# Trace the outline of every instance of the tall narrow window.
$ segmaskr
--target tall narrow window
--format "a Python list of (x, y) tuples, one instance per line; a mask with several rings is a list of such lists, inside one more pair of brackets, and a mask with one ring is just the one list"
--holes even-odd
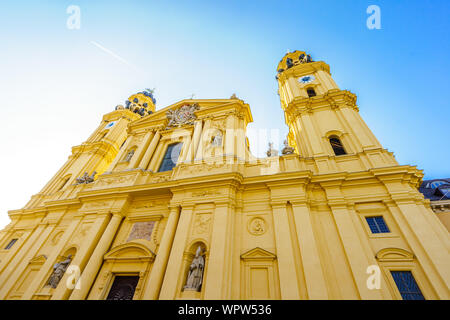
[(309, 97), (313, 97), (316, 96), (316, 93), (314, 89), (312, 88), (308, 88), (307, 91), (307, 93)]
[(58, 189), (58, 191), (62, 190), (66, 185), (69, 181), (71, 177), (70, 175), (68, 178), (67, 176), (61, 185)]
[(182, 143), (180, 142), (181, 143), (177, 143), (169, 145), (167, 149), (159, 169), (158, 172), (168, 171), (172, 170), (176, 165), (179, 156), (181, 151)]
[(391, 271), (391, 274), (401, 295), (403, 300), (425, 300), (425, 299), (412, 274), (410, 271)]
[(139, 276), (116, 276), (106, 300), (132, 300), (135, 292), (136, 287), (139, 281)]
[(376, 216), (372, 217), (366, 217), (366, 220), (372, 233), (389, 233), (390, 231), (384, 220), (382, 216)]
[(17, 241), (19, 239), (12, 239), (5, 248), (7, 250), (11, 248)]
[(335, 137), (330, 137), (329, 140), (335, 154), (336, 155), (345, 155), (346, 153), (346, 152), (339, 138)]

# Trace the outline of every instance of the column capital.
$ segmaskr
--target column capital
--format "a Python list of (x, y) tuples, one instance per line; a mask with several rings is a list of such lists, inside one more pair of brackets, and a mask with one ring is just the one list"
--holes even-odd
[(272, 200), (270, 203), (270, 204), (274, 209), (277, 208), (282, 208), (282, 207), (286, 208), (287, 204), (288, 201), (286, 200)]

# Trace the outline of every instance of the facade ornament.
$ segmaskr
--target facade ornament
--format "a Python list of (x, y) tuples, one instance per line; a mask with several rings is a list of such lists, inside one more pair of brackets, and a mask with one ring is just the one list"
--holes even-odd
[(186, 104), (175, 110), (168, 110), (166, 113), (169, 122), (167, 126), (168, 128), (173, 127), (179, 127), (183, 125), (191, 125), (197, 118), (194, 112), (200, 109), (199, 105), (196, 103), (192, 104)]
[(264, 220), (264, 219), (257, 217), (253, 219), (252, 219), (249, 224), (248, 229), (251, 234), (259, 236), (260, 235), (264, 234), (266, 231), (266, 224)]
[(124, 160), (125, 162), (129, 162), (133, 156), (135, 152), (134, 148), (133, 150), (130, 150), (127, 154)]
[(223, 136), (222, 132), (219, 129), (216, 134), (212, 137), (211, 144), (213, 147), (222, 146)]
[(203, 279), (203, 275), (205, 264), (205, 260), (202, 254), (202, 250), (201, 246), (198, 246), (195, 256), (190, 266), (185, 286), (184, 285), (184, 290), (200, 291), (201, 289)]
[(284, 148), (282, 150), (282, 154), (285, 155), (289, 154), (293, 154), (295, 150), (293, 147), (289, 146), (288, 141), (286, 140), (284, 140)]
[(76, 178), (76, 184), (85, 184), (92, 183), (97, 172), (95, 170), (90, 177), (88, 173), (89, 172), (85, 172), (82, 177)]
[(239, 99), (236, 95), (234, 92), (230, 98), (231, 99)]
[(125, 109), (123, 105), (117, 105), (115, 108), (115, 110), (124, 110)]
[(267, 152), (266, 153), (268, 157), (273, 157), (278, 155), (278, 150), (274, 149), (273, 147), (273, 143), (271, 142), (269, 142), (269, 148)]
[(55, 264), (53, 268), (53, 272), (50, 277), (47, 283), (47, 285), (53, 288), (56, 288), (63, 276), (64, 276), (65, 272), (72, 260), (72, 255), (70, 255), (63, 261)]

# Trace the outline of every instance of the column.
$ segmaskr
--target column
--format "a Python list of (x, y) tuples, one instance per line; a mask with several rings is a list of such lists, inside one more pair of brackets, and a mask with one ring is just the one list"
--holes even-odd
[[(88, 261), (102, 234), (104, 230), (106, 225), (110, 219), (109, 220), (109, 215), (102, 215), (96, 218), (89, 230), (88, 235), (82, 242), (78, 251), (76, 252), (72, 262), (71, 263), (72, 266), (78, 266), (81, 271)], [(64, 300), (68, 299), (71, 293), (71, 289), (67, 288), (66, 284), (68, 275), (67, 272), (61, 279), (58, 286), (54, 291), (51, 300)]]
[[(407, 236), (407, 240), (422, 267), (430, 280), (440, 299), (448, 300), (450, 296), (448, 289), (450, 286), (450, 260), (448, 257), (448, 243), (443, 242), (437, 233), (443, 232), (441, 229), (433, 228), (416, 203), (411, 200), (395, 200), (395, 201), (409, 228), (405, 228), (405, 223), (401, 223), (397, 217), (397, 221), (402, 228), (402, 232)], [(439, 219), (431, 212), (429, 213), (433, 215), (433, 219)], [(444, 235), (448, 240), (448, 232)]]
[(238, 160), (245, 161), (246, 159), (246, 145), (245, 126), (245, 122), (244, 118), (239, 118), (238, 121), (239, 125), (237, 129), (237, 133), (236, 137), (237, 141), (236, 149), (236, 153)]
[(143, 153), (147, 148), (154, 134), (151, 130), (145, 134), (144, 139), (140, 146), (138, 146), (138, 148), (133, 156), (130, 161), (129, 166), (128, 164), (128, 169), (132, 169), (136, 168), (136, 166), (140, 161)]
[(131, 137), (128, 137), (124, 145), (121, 147), (113, 161), (110, 165), (107, 171), (108, 172), (112, 172), (114, 168), (123, 156), (129, 145), (132, 139)]
[(155, 150), (160, 138), (160, 134), (159, 129), (153, 136), (149, 146), (148, 147), (138, 167), (142, 169), (147, 169), (147, 167), (152, 156)]
[(202, 120), (196, 120), (194, 126), (194, 131), (191, 144), (188, 155), (187, 154), (186, 160), (191, 163), (194, 159), (195, 154), (198, 147), (199, 142), (202, 130)]
[(366, 300), (374, 299), (379, 300), (384, 299), (380, 290), (369, 290), (367, 286), (367, 280), (368, 276), (366, 272), (368, 266), (378, 264), (374, 257), (369, 258), (361, 243), (361, 239), (358, 235), (349, 212), (345, 203), (336, 203), (334, 199), (335, 204), (329, 203), (336, 226), (351, 270), (361, 299)]
[(184, 138), (182, 149), (179, 158), (177, 162), (178, 164), (181, 163), (185, 162), (189, 154), (189, 150), (190, 152), (192, 142), (190, 134)]
[(286, 202), (281, 203), (272, 203), (273, 216), (274, 222), (274, 229), (276, 244), (278, 269), (279, 269), (281, 299), (286, 300), (299, 300), (300, 296), (298, 284), (299, 283), (294, 260), (294, 250), (292, 242), (287, 213)]
[[(0, 291), (0, 300), (5, 299), (22, 274), (29, 262), (36, 254), (39, 249), (45, 242), (50, 233), (52, 232), (55, 227), (54, 223), (48, 227), (46, 224), (42, 224), (37, 228), (41, 230), (34, 231), (40, 236), (38, 237), (34, 237), (29, 239), (32, 245), (32, 247), (28, 250), (23, 251), (24, 255), (19, 264), (8, 266), (8, 270), (13, 271), (9, 273), (5, 272), (2, 275), (2, 279), (0, 279), (0, 283), (4, 283), (4, 284)], [(9, 269), (15, 268), (12, 270)]]
[[(176, 230), (175, 236), (170, 254), (159, 297), (162, 300), (171, 300), (176, 298), (180, 276), (183, 256), (189, 231), (193, 212), (193, 207), (182, 207), (178, 224)], [(184, 279), (180, 280), (184, 282)]]
[(234, 157), (235, 153), (235, 131), (236, 129), (234, 123), (235, 125), (235, 115), (231, 114), (227, 116), (226, 122), (225, 143), (225, 155), (230, 157)]
[(175, 233), (180, 215), (180, 211), (179, 207), (171, 207), (167, 223), (165, 227), (164, 231), (155, 260), (153, 264), (152, 269), (147, 282), (143, 290), (143, 300), (157, 300), (160, 292), (169, 257), (170, 252), (174, 239)]
[(213, 221), (209, 258), (204, 286), (205, 286), (204, 297), (207, 300), (213, 300), (226, 299), (227, 283), (226, 275), (228, 272), (227, 267), (229, 267), (227, 262), (230, 258), (229, 249), (228, 251), (230, 238), (228, 232), (228, 227), (230, 216), (230, 210), (229, 203), (216, 204)]
[(295, 223), (303, 268), (307, 288), (308, 298), (312, 300), (315, 299), (328, 299), (328, 293), (322, 267), (319, 256), (318, 246), (314, 236), (313, 227), (309, 210), (306, 203), (292, 203), (293, 215)]
[(63, 249), (66, 244), (79, 224), (80, 220), (79, 218), (71, 222), (71, 223), (66, 230), (55, 248), (53, 248), (51, 253), (44, 264), (41, 268), (39, 272), (33, 280), (22, 296), (20, 300), (31, 300), (34, 294), (38, 292), (42, 286), (43, 282), (48, 280), (47, 278), (50, 270), (51, 270), (59, 255), (61, 255)]
[(155, 172), (158, 170), (158, 166), (160, 162), (162, 159), (162, 154), (165, 144), (161, 142), (162, 143), (159, 143), (153, 156), (148, 168), (149, 171)]
[(321, 139), (319, 135), (317, 133), (311, 120), (310, 115), (311, 114), (306, 113), (302, 113), (301, 115), (301, 119), (304, 125), (304, 133), (306, 134), (309, 141), (311, 145), (313, 153), (312, 156), (315, 156), (324, 155), (324, 152)]
[(202, 160), (204, 157), (204, 150), (206, 146), (208, 136), (211, 123), (211, 119), (207, 119), (203, 128), (200, 139), (198, 143), (198, 147), (195, 154), (195, 159)]
[(122, 220), (123, 216), (119, 213), (115, 213), (109, 222), (98, 243), (94, 251), (90, 257), (89, 261), (83, 271), (79, 280), (81, 285), (79, 290), (75, 288), (70, 296), (69, 300), (82, 300), (86, 299), (90, 289), (103, 262), (103, 257), (107, 252), (114, 238)]

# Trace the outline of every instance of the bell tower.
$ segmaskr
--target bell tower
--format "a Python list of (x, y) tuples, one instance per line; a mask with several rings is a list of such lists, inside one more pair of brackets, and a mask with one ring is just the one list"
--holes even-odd
[[(397, 164), (392, 154), (383, 149), (381, 145), (359, 114), (359, 110), (356, 104), (356, 95), (346, 90), (341, 90), (332, 78), (329, 65), (322, 61), (313, 61), (310, 55), (302, 51), (295, 51), (286, 54), (279, 63), (277, 69), (278, 91), (285, 116), (286, 123), (289, 127), (288, 142), (301, 157), (309, 158), (338, 159), (342, 163), (344, 155), (354, 155), (364, 162), (366, 168), (378, 167)], [(337, 167), (331, 163), (329, 168)]]

